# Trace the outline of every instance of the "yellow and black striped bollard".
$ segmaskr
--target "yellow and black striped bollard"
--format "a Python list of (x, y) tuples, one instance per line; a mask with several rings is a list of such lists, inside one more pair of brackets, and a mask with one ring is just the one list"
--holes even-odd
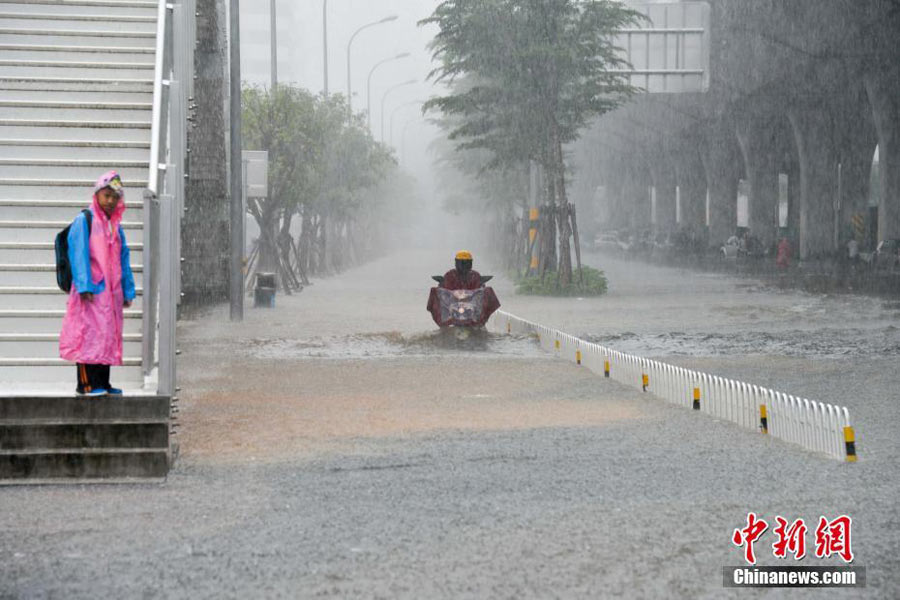
[(764, 403), (759, 406), (760, 418), (760, 429), (761, 433), (766, 434), (768, 433), (767, 410), (767, 407)]
[(610, 363), (608, 359), (607, 358), (604, 362), (604, 374), (605, 378), (609, 378), (610, 376)]
[(844, 429), (844, 436), (847, 462), (857, 462), (857, 458), (855, 444), (855, 432), (851, 426), (846, 426)]
[(649, 378), (648, 374), (644, 373), (642, 375), (642, 388), (644, 392), (646, 392), (648, 387), (649, 387)]
[(700, 410), (700, 400), (701, 396), (699, 387), (693, 387), (693, 410)]
[(576, 350), (576, 363), (577, 365), (581, 365), (582, 361), (582, 357), (581, 352), (580, 350)]

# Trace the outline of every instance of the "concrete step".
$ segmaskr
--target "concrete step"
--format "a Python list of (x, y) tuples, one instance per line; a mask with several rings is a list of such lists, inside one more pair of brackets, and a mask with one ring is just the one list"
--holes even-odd
[(168, 471), (168, 449), (93, 449), (34, 451), (0, 451), (0, 479), (21, 480), (51, 478), (78, 480), (88, 478), (139, 477), (164, 477)]
[(141, 9), (156, 10), (157, 6), (156, 2), (152, 0), (0, 0), (0, 6), (19, 5), (32, 7), (31, 10), (40, 10), (40, 6), (57, 7), (96, 7), (109, 8), (118, 7), (136, 10)]
[[(28, 199), (0, 198), (0, 213), (4, 220), (69, 220), (81, 210), (89, 205), (91, 199), (48, 199), (44, 200)], [(138, 194), (135, 198), (127, 197), (126, 220), (133, 221), (140, 215), (143, 207), (143, 197)], [(15, 210), (21, 210), (22, 217), (13, 216)]]
[[(46, 287), (56, 285), (55, 263), (45, 263), (43, 264), (0, 264), (0, 289), (7, 287)], [(133, 273), (136, 287), (143, 288), (143, 266), (132, 262)], [(12, 308), (4, 304), (0, 304), (4, 308)], [(12, 301), (8, 297), (6, 301)]]
[(129, 420), (156, 421), (169, 418), (170, 399), (164, 396), (146, 395), (142, 394), (136, 395), (93, 397), (81, 397), (71, 394), (50, 396), (12, 395), (0, 395), (0, 422), (9, 423), (24, 420), (43, 420), (63, 422), (72, 422)]
[[(57, 310), (42, 310), (29, 313), (25, 311), (0, 309), (0, 334), (19, 334), (23, 332), (34, 333), (51, 333), (56, 334), (60, 333), (64, 310), (61, 308)], [(137, 334), (142, 332), (142, 323), (139, 313), (137, 318), (129, 317), (127, 310), (123, 325), (124, 334)], [(1, 382), (4, 377), (0, 377)]]
[(45, 449), (64, 449), (68, 450), (110, 448), (132, 449), (139, 448), (168, 450), (169, 426), (168, 420), (164, 419), (154, 422), (143, 422), (137, 421), (111, 422), (66, 423), (39, 421), (31, 422), (18, 421), (11, 424), (0, 423), (0, 451), (25, 450), (36, 448)]
[(132, 8), (116, 9), (101, 7), (73, 9), (66, 7), (53, 7), (52, 11), (39, 11), (26, 5), (18, 7), (10, 4), (0, 4), (0, 29), (19, 30), (23, 29), (28, 30), (38, 29), (80, 31), (105, 31), (111, 34), (115, 32), (133, 32), (156, 33), (156, 11), (149, 10), (144, 14), (133, 14)]
[(114, 169), (119, 172), (123, 181), (146, 181), (150, 162), (146, 159), (137, 161), (111, 160), (69, 160), (65, 161), (34, 159), (0, 159), (0, 183), (8, 181), (21, 180), (31, 180), (38, 181), (49, 174), (54, 178), (67, 179), (94, 179), (104, 172)]
[(147, 48), (123, 47), (113, 47), (104, 49), (97, 46), (68, 46), (57, 44), (8, 44), (0, 43), (0, 56), (7, 60), (40, 61), (62, 61), (85, 62), (138, 63), (153, 62), (155, 49)]
[[(45, 264), (52, 263), (55, 259), (55, 254), (52, 242), (23, 243), (5, 242), (0, 242), (0, 264)], [(139, 265), (143, 263), (143, 244), (133, 244), (129, 242), (132, 265)]]
[[(66, 225), (57, 229), (20, 228), (7, 230), (0, 227), (0, 238), (4, 239), (4, 244), (19, 244), (24, 243), (28, 244), (53, 242), (58, 232)], [(0, 263), (0, 273), (11, 270), (22, 271), (45, 272), (51, 273), (55, 272), (55, 253), (46, 254), (43, 261), (36, 263), (17, 262), (9, 263)], [(130, 247), (132, 243), (142, 244), (143, 230), (136, 230), (124, 229), (126, 240)], [(132, 268), (136, 276), (142, 271), (142, 264), (132, 256), (131, 260)]]
[(63, 29), (42, 29), (0, 28), (0, 43), (12, 44), (45, 45), (66, 45), (91, 46), (103, 45), (109, 47), (135, 48), (135, 47), (155, 49), (155, 33), (134, 31), (117, 32), (91, 31)]
[(146, 166), (149, 160), (149, 148), (145, 148), (143, 142), (136, 142), (135, 146), (107, 144), (91, 146), (87, 144), (67, 146), (64, 139), (57, 144), (49, 140), (41, 140), (36, 143), (14, 143), (7, 143), (0, 139), (0, 159), (68, 161), (109, 161), (111, 157), (127, 162), (143, 161)]
[[(75, 394), (77, 382), (75, 365), (54, 357), (59, 355), (55, 353), (49, 357), (40, 357), (33, 359), (13, 357), (0, 357), (0, 385), (6, 385), (8, 389), (47, 389), (57, 393)], [(143, 378), (140, 357), (126, 357), (124, 361), (126, 366), (112, 366), (111, 371), (111, 383), (119, 388), (139, 390), (143, 387)]]
[[(0, 321), (21, 320), (23, 325), (27, 319), (45, 319), (49, 321), (59, 319), (60, 323), (65, 311), (64, 309), (44, 309), (40, 310), (22, 309), (5, 309), (0, 309)], [(126, 309), (124, 312), (124, 318), (125, 322), (134, 321), (140, 321), (141, 317), (140, 311), (133, 309)], [(30, 331), (31, 328), (23, 326), (22, 330)], [(3, 331), (2, 333), (19, 333), (13, 332)], [(40, 333), (44, 331), (37, 331)]]
[[(56, 357), (58, 353), (58, 347), (59, 333), (44, 333), (40, 334), (30, 333), (0, 334), (0, 357), (13, 358), (20, 356), (35, 356)], [(124, 334), (123, 353), (128, 356), (137, 356), (141, 354), (141, 334), (137, 333)]]
[[(66, 90), (62, 91), (34, 89), (7, 89), (0, 92), (0, 96), (3, 100), (18, 101), (64, 102), (97, 102), (97, 90)], [(103, 91), (102, 102), (120, 102), (152, 104), (152, 91), (148, 90), (138, 91), (122, 91)]]
[[(12, 180), (0, 183), (0, 200), (34, 201), (53, 200), (65, 198), (79, 201), (79, 207), (73, 207), (73, 211), (58, 216), (55, 220), (70, 220), (82, 208), (86, 207), (90, 201), (95, 180), (103, 172), (97, 172), (93, 177), (77, 180), (30, 180), (24, 184), (19, 180)], [(141, 220), (140, 211), (130, 211), (131, 201), (139, 201), (143, 199), (146, 181), (131, 182), (125, 181), (126, 220)], [(0, 220), (5, 220), (1, 215), (6, 213), (0, 213)]]
[[(61, 369), (70, 368), (74, 367), (74, 364), (57, 357), (47, 356), (36, 356), (34, 357), (0, 357), (0, 368), (14, 367), (17, 371), (23, 367), (37, 366), (48, 367), (57, 367)], [(122, 368), (133, 367), (140, 367), (142, 359), (138, 356), (131, 357), (123, 357), (122, 362)], [(41, 381), (38, 379), (24, 378), (25, 381)], [(15, 381), (19, 379), (15, 377), (11, 380)]]
[(141, 102), (78, 101), (66, 102), (60, 101), (10, 100), (3, 98), (0, 102), (0, 111), (5, 119), (42, 120), (51, 117), (56, 120), (61, 121), (81, 120), (90, 121), (143, 121), (151, 118), (152, 104)]
[(62, 140), (73, 138), (87, 138), (106, 139), (113, 138), (128, 142), (145, 142), (149, 140), (150, 134), (150, 121), (105, 121), (101, 120), (85, 122), (81, 121), (67, 120), (52, 121), (44, 119), (34, 120), (0, 118), (0, 139)]
[[(67, 301), (67, 294), (45, 281), (42, 286), (8, 286), (4, 285), (0, 286), (0, 305), (7, 309), (56, 309), (65, 308)], [(131, 304), (133, 309), (142, 310), (142, 297), (140, 292)], [(10, 355), (2, 350), (3, 347), (10, 348), (11, 344), (4, 342), (3, 334), (0, 334), (0, 355)], [(44, 346), (31, 344), (28, 348), (44, 348)], [(40, 352), (28, 352), (28, 355), (40, 355)]]
[(79, 91), (102, 92), (106, 91), (117, 92), (143, 92), (152, 93), (153, 85), (153, 79), (145, 77), (133, 78), (116, 77), (114, 73), (101, 78), (85, 79), (76, 76), (58, 77), (48, 77), (32, 75), (28, 76), (0, 76), (0, 90), (28, 90), (45, 92), (50, 91)]
[[(71, 222), (88, 203), (83, 201), (72, 207), (59, 208), (45, 205), (23, 206), (0, 206), (0, 216), (13, 222), (22, 221), (40, 221), (55, 222), (62, 221)], [(128, 203), (125, 218), (129, 220), (142, 218), (142, 210), (139, 206), (133, 207)], [(130, 245), (131, 237), (126, 229), (126, 239)], [(6, 242), (0, 243), (0, 248), (5, 248)], [(0, 264), (8, 262), (0, 258)]]
[[(90, 204), (90, 199), (80, 200), (74, 200), (67, 198), (55, 198), (47, 200), (22, 199), (14, 198), (0, 198), (0, 208), (3, 212), (4, 217), (12, 213), (6, 211), (15, 208), (23, 208), (38, 211), (46, 209), (58, 209), (60, 213), (56, 218), (66, 220), (73, 214)], [(128, 198), (128, 210), (132, 211), (129, 215), (129, 220), (135, 213), (139, 213), (143, 209), (144, 203), (143, 197), (138, 195), (137, 198)], [(20, 219), (9, 218), (10, 221), (15, 221)]]
[(95, 79), (114, 78), (139, 79), (153, 76), (153, 64), (133, 63), (119, 63), (67, 61), (33, 60), (29, 61), (0, 59), (0, 77), (77, 77), (83, 79)]
[[(52, 242), (59, 231), (70, 224), (75, 214), (70, 219), (49, 221), (0, 221), (0, 236), (6, 243), (25, 242), (31, 243), (40, 242)], [(142, 222), (127, 221), (122, 224), (125, 235), (126, 242), (143, 243)], [(138, 270), (133, 262), (133, 269)], [(5, 265), (0, 265), (1, 272)], [(140, 212), (134, 216), (140, 217)]]
[(7, 11), (23, 11), (41, 13), (55, 13), (70, 12), (81, 13), (98, 11), (102, 14), (118, 14), (114, 11), (121, 10), (128, 11), (129, 14), (157, 14), (157, 6), (154, 0), (0, 0), (0, 10)]

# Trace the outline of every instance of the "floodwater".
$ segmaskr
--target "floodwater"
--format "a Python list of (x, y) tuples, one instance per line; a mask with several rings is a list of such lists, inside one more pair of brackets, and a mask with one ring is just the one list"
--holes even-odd
[(396, 357), (465, 357), (470, 360), (485, 359), (489, 360), (505, 356), (536, 357), (544, 355), (534, 336), (514, 336), (502, 335), (484, 330), (474, 330), (465, 339), (458, 337), (454, 330), (446, 329), (406, 336), (399, 332), (380, 332), (341, 336), (328, 336), (305, 339), (275, 338), (261, 337), (248, 340), (242, 351), (257, 359), (334, 359), (338, 360), (359, 359), (378, 359)]
[[(840, 592), (839, 598), (896, 598), (900, 593), (898, 476), (900, 411), (896, 398), (896, 307), (881, 300), (849, 296), (820, 296), (767, 289), (758, 282), (586, 256), (585, 262), (608, 271), (610, 294), (593, 300), (517, 297), (499, 272), (495, 286), (505, 311), (624, 350), (848, 407), (858, 436), (859, 463), (843, 463), (663, 402), (543, 353), (531, 338), (483, 333), (462, 341), (437, 331), (425, 309), (430, 274), (445, 271), (453, 251), (444, 256), (425, 252), (398, 253), (316, 283), (294, 296), (278, 295), (275, 309), (247, 309), (244, 323), (229, 324), (224, 306), (179, 323), (180, 455), (165, 485), (112, 487), (13, 489), (0, 496), (0, 596), (23, 597), (522, 597), (789, 597), (785, 593), (722, 589), (722, 566), (740, 564), (742, 553), (730, 540), (751, 510), (773, 523), (775, 514), (815, 522), (820, 515), (853, 517), (854, 564), (867, 567), (867, 588)], [(772, 556), (770, 538), (756, 545), (761, 564), (785, 564)], [(803, 565), (841, 564), (839, 560), (806, 558)]]

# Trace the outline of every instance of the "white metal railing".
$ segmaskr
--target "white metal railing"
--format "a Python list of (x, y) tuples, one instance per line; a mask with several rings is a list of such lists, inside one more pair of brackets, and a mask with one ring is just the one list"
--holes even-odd
[(145, 378), (152, 380), (151, 373), (157, 368), (157, 393), (172, 396), (176, 391), (175, 364), (176, 346), (175, 333), (176, 309), (180, 296), (180, 226), (184, 203), (186, 143), (188, 116), (188, 99), (193, 83), (194, 17), (194, 0), (159, 0), (158, 13), (151, 132), (150, 167), (144, 207), (145, 250), (144, 254), (145, 302), (143, 317), (143, 338), (142, 359)]
[(162, 175), (160, 171), (164, 170), (167, 138), (168, 95), (171, 72), (171, 28), (172, 6), (164, 0), (159, 0), (158, 5), (152, 111), (150, 164), (148, 180), (148, 188), (153, 195), (158, 195), (160, 187)]
[(561, 358), (581, 365), (627, 385), (638, 387), (671, 403), (704, 412), (718, 418), (731, 421), (744, 428), (759, 431), (816, 452), (821, 452), (837, 459), (856, 461), (855, 437), (847, 408), (801, 398), (766, 388), (620, 352), (518, 317), (504, 311), (497, 311), (490, 319), (489, 328), (511, 334), (536, 334), (542, 348)]

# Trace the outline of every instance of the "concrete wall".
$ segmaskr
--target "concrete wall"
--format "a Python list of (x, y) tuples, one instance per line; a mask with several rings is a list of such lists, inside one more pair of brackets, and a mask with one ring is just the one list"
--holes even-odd
[(182, 289), (187, 303), (210, 303), (227, 298), (228, 288), (229, 228), (229, 199), (226, 142), (227, 58), (227, 13), (225, 0), (197, 0), (197, 46), (195, 52), (195, 96), (192, 102), (197, 105), (193, 125), (188, 134), (189, 161), (182, 229)]
[[(737, 181), (748, 182), (750, 229), (767, 247), (783, 234), (790, 235), (803, 259), (841, 252), (853, 230), (849, 224), (855, 215), (866, 215), (872, 152), (878, 143), (882, 168), (877, 184), (881, 202), (878, 212), (878, 239), (900, 238), (900, 67), (900, 4), (891, 0), (711, 0), (710, 87), (706, 94), (644, 95), (598, 120), (580, 144), (603, 144), (620, 150), (604, 153), (596, 172), (607, 174), (606, 184), (622, 203), (633, 203), (616, 222), (642, 223), (644, 199), (633, 191), (645, 185), (645, 177), (624, 171), (621, 164), (647, 163), (651, 181), (656, 183), (658, 208), (664, 206), (657, 228), (673, 230), (702, 223), (708, 227), (710, 245), (720, 245), (736, 228)], [(789, 227), (785, 230), (778, 228), (778, 173), (789, 174)], [(670, 218), (673, 180), (682, 196), (682, 223)], [(709, 224), (700, 206), (708, 191), (711, 199)]]

